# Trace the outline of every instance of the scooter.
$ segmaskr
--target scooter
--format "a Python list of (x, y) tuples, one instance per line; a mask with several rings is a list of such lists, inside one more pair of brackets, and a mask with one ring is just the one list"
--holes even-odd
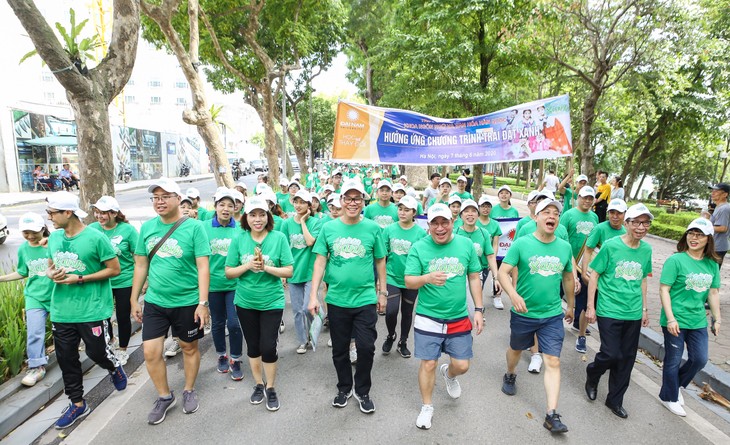
[(183, 163), (180, 168), (180, 172), (179, 176), (181, 177), (185, 177), (189, 175), (190, 173), (190, 167), (186, 164)]
[(10, 234), (8, 227), (7, 218), (0, 214), (0, 244), (3, 244), (4, 242)]

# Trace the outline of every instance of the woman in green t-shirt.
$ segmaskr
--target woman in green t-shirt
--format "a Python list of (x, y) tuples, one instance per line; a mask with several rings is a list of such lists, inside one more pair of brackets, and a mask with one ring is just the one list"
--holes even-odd
[(17, 271), (0, 277), (0, 282), (7, 282), (28, 278), (24, 288), (25, 306), (25, 315), (27, 327), (27, 343), (26, 350), (28, 358), (28, 368), (24, 377), (20, 382), (25, 386), (31, 387), (44, 378), (46, 373), (45, 367), (48, 362), (45, 348), (46, 326), (46, 319), (50, 311), (50, 301), (54, 283), (45, 275), (48, 267), (48, 250), (44, 242), (50, 234), (43, 217), (37, 214), (28, 212), (21, 216), (19, 223), (19, 228), (26, 241), (18, 248), (18, 264)]
[[(253, 404), (259, 404), (266, 400), (266, 406), (269, 411), (279, 410), (279, 402), (275, 389), (278, 356), (277, 351), (277, 341), (285, 303), (285, 295), (281, 279), (293, 277), (293, 260), (285, 234), (273, 230), (273, 217), (269, 210), (269, 205), (263, 197), (255, 197), (248, 200), (245, 207), (245, 216), (240, 223), (244, 231), (239, 233), (231, 244), (226, 261), (225, 274), (227, 279), (238, 279), (235, 300), (236, 310), (247, 346), (247, 353), (255, 386), (249, 401)], [(264, 387), (264, 374), (267, 382)]]
[(499, 205), (493, 208), (491, 216), (496, 219), (505, 218), (519, 218), (519, 212), (511, 206), (511, 201), (512, 193), (511, 188), (507, 185), (503, 185), (498, 190)]
[[(708, 359), (708, 339), (705, 301), (709, 302), (712, 315), (711, 333), (718, 336), (721, 322), (719, 299), (720, 276), (719, 271), (720, 258), (716, 253), (713, 239), (714, 227), (708, 219), (698, 218), (691, 222), (677, 245), (677, 253), (668, 258), (663, 267), (660, 282), (660, 294), (662, 306), (660, 322), (664, 336), (665, 353), (662, 384), (659, 396), (666, 408), (673, 413), (680, 416), (687, 416), (683, 408), (684, 403), (680, 388), (689, 385), (695, 376), (705, 365)], [(687, 347), (688, 359), (684, 364), (681, 363), (685, 342)]]

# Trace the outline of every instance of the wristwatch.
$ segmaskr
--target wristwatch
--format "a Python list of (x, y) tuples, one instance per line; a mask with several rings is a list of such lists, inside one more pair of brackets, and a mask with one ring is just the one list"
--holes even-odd
[(484, 307), (475, 307), (475, 312), (479, 312), (483, 314), (484, 314), (485, 310)]
[(209, 307), (209, 302), (208, 300), (202, 301), (203, 300), (199, 301), (199, 305), (202, 305), (207, 308)]
[(382, 290), (377, 292), (378, 295), (382, 295), (387, 297), (388, 296), (388, 292)]
[(78, 275), (77, 283), (78, 285), (82, 285), (84, 284), (84, 280), (83, 275)]

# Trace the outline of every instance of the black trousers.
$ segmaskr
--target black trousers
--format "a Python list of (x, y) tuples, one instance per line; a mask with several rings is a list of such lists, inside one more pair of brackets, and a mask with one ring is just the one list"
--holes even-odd
[(354, 378), (354, 387), (357, 394), (362, 396), (368, 395), (372, 384), (371, 373), (377, 336), (376, 324), (378, 316), (376, 312), (376, 304), (353, 308), (343, 308), (329, 303), (328, 308), (328, 315), (330, 327), (330, 336), (332, 340), (332, 356), (338, 379), (338, 391), (349, 392), (353, 387), (353, 381), (352, 366), (349, 359), (349, 346), (351, 338), (354, 337), (357, 350), (357, 360)]
[(413, 320), (413, 314), (414, 308), (418, 294), (417, 290), (396, 287), (389, 284), (387, 286), (389, 295), (387, 300), (385, 320), (388, 333), (391, 337), (395, 335), (399, 309), (401, 313), (401, 330), (400, 341), (407, 341)]
[(98, 365), (111, 373), (115, 371), (119, 363), (112, 349), (109, 345), (109, 324), (107, 320), (89, 322), (73, 323), (64, 323), (52, 322), (52, 329), (56, 353), (59, 366), (62, 372), (65, 393), (74, 404), (83, 401), (83, 375), (78, 348), (80, 344), (80, 339), (84, 341), (86, 355)]
[[(120, 348), (127, 348), (130, 340), (132, 324), (131, 321), (131, 287), (127, 287), (123, 288), (112, 289), (115, 303), (119, 345)], [(113, 329), (110, 323), (110, 334), (113, 338)]]
[(606, 221), (608, 202), (605, 200), (595, 204), (595, 212), (598, 217), (599, 221), (599, 223)]
[(246, 343), (247, 347), (247, 357), (252, 358), (261, 357), (262, 363), (275, 363), (278, 361), (277, 344), (279, 333), (279, 329), (283, 314), (283, 309), (262, 310), (248, 309), (236, 306), (236, 310)]
[(597, 385), (601, 377), (605, 372), (610, 371), (608, 387), (609, 391), (605, 402), (612, 407), (622, 406), (624, 395), (628, 388), (632, 371), (637, 353), (641, 327), (641, 320), (621, 320), (604, 317), (597, 317), (601, 343), (599, 352), (595, 355), (595, 360), (587, 366), (587, 381)]

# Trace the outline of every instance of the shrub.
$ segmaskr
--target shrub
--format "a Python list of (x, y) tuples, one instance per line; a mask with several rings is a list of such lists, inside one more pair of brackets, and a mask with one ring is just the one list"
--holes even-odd
[(23, 294), (24, 284), (23, 280), (5, 283), (0, 283), (0, 382), (17, 375), (21, 370), (26, 351), (26, 326), (24, 320), (24, 298)]
[(686, 229), (686, 226), (678, 226), (664, 223), (660, 222), (657, 217), (653, 222), (650, 228), (649, 233), (661, 237), (678, 241), (684, 233)]
[(686, 228), (692, 221), (700, 216), (698, 213), (690, 212), (680, 212), (675, 214), (663, 213), (657, 215), (655, 220), (663, 224), (677, 226)]

